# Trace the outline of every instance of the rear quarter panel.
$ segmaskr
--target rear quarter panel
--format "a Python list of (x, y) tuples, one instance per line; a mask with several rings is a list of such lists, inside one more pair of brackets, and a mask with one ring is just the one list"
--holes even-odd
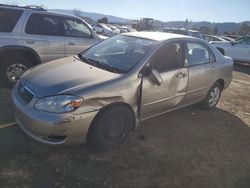
[(224, 88), (222, 89), (226, 89), (228, 87), (232, 80), (233, 65), (234, 63), (232, 58), (231, 57), (223, 56), (219, 50), (214, 46), (210, 44), (211, 49), (215, 55), (216, 57), (216, 80), (222, 79), (223, 81), (224, 79)]

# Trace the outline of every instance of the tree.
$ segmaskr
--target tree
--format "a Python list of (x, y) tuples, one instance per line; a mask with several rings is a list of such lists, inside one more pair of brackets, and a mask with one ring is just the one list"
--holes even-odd
[(250, 28), (247, 23), (242, 23), (240, 27), (239, 34), (242, 35), (246, 35), (250, 32)]
[(189, 28), (189, 22), (187, 18), (184, 23), (184, 27), (187, 31)]
[(201, 33), (206, 34), (211, 34), (211, 29), (210, 31), (209, 27), (205, 26), (201, 26), (203, 27), (199, 27), (201, 28), (199, 29)]
[(108, 18), (106, 17), (102, 17), (104, 18), (98, 19), (98, 23), (103, 23), (107, 24), (108, 22)]
[(216, 26), (213, 31), (213, 34), (216, 35), (218, 34), (218, 30), (217, 26)]
[(81, 10), (76, 8), (73, 10), (73, 14), (78, 17), (82, 16), (81, 15)]

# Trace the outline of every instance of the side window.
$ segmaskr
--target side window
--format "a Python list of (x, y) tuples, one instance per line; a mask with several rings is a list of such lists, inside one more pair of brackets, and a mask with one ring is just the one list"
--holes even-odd
[(75, 37), (81, 37), (90, 38), (92, 35), (91, 30), (80, 20), (72, 18), (65, 18), (63, 23), (64, 27), (65, 33), (66, 36)]
[(4, 9), (0, 8), (0, 32), (12, 32), (12, 31), (14, 28), (18, 20), (23, 12), (24, 11), (19, 10), (9, 9)]
[(171, 43), (161, 47), (158, 51), (156, 55), (153, 60), (153, 69), (155, 69), (160, 73), (180, 68), (183, 64), (183, 54), (182, 45), (179, 43)]
[(49, 15), (37, 14), (32, 14), (29, 19), (26, 26), (25, 31), (25, 32), (29, 34), (48, 35), (62, 35), (62, 30), (60, 26), (59, 17)]
[(187, 43), (187, 54), (188, 66), (198, 65), (207, 63), (216, 61), (215, 60), (215, 57), (210, 50), (207, 49), (209, 48), (204, 45), (199, 43)]
[(246, 45), (250, 45), (250, 37), (245, 37), (247, 36), (243, 37), (238, 40), (237, 41), (238, 44)]
[(250, 37), (247, 37), (247, 41), (246, 44), (249, 45), (250, 45)]

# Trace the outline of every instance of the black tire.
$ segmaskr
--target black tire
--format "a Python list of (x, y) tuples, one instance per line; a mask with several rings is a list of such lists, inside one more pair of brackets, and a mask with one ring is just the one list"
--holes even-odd
[[(31, 61), (30, 60), (26, 58), (21, 56), (17, 56), (13, 55), (13, 57), (5, 57), (0, 63), (0, 80), (2, 83), (3, 84), (8, 87), (12, 87), (19, 79), (24, 72), (29, 69), (33, 65)], [(15, 72), (16, 74), (16, 76), (10, 76), (15, 74), (11, 72)]]
[(135, 122), (133, 113), (129, 108), (124, 105), (114, 105), (100, 112), (93, 121), (87, 136), (87, 144), (97, 149), (106, 151), (118, 145), (127, 137), (128, 133), (133, 127)]
[[(222, 87), (220, 83), (218, 82), (216, 82), (210, 89), (205, 99), (199, 103), (199, 106), (204, 109), (207, 110), (211, 110), (215, 108), (220, 98), (221, 93), (222, 89)], [(215, 96), (214, 100), (212, 100), (212, 93), (216, 93)], [(217, 91), (216, 92), (216, 87), (219, 90)], [(218, 95), (217, 93), (218, 92)]]

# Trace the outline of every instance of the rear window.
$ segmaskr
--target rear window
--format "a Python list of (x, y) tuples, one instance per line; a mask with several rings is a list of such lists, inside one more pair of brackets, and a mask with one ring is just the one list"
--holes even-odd
[(21, 15), (23, 12), (22, 10), (6, 9), (0, 8), (0, 32), (12, 32), (12, 31)]

